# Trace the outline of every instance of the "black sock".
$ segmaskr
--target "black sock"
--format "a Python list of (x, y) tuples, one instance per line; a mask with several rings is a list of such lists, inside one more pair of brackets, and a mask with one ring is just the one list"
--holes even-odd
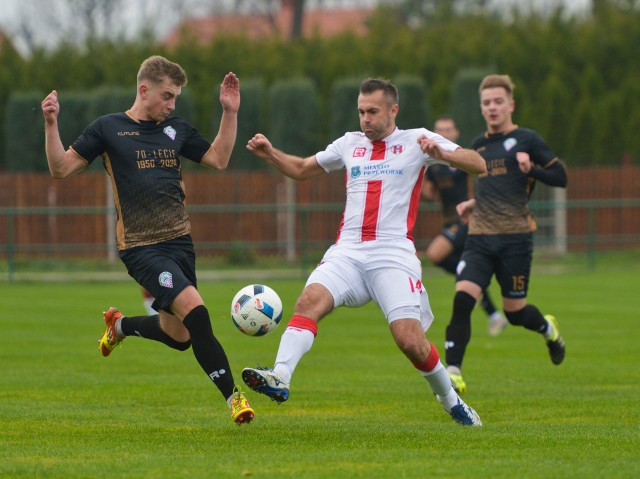
[(452, 366), (461, 367), (466, 347), (471, 337), (471, 314), (476, 302), (472, 296), (465, 292), (459, 291), (454, 297), (452, 317), (450, 322), (446, 330), (445, 355), (445, 359), (448, 366)]
[(544, 334), (548, 326), (548, 323), (540, 311), (534, 305), (528, 304), (522, 309), (515, 312), (505, 312), (505, 316), (511, 325), (522, 326), (529, 330)]
[(487, 315), (491, 316), (497, 310), (487, 290), (483, 290), (483, 295), (481, 301), (481, 305), (487, 314)]
[(193, 352), (199, 364), (205, 372), (215, 384), (226, 399), (233, 394), (233, 390), (235, 386), (228, 359), (221, 345), (214, 335), (212, 330), (209, 313), (207, 309), (203, 304), (193, 309), (184, 319), (184, 324), (190, 333)]
[(158, 341), (174, 349), (181, 351), (187, 350), (191, 345), (190, 341), (184, 342), (177, 341), (169, 336), (161, 329), (158, 314), (150, 316), (140, 316), (124, 317), (121, 323), (122, 332), (127, 336), (133, 335), (153, 340)]

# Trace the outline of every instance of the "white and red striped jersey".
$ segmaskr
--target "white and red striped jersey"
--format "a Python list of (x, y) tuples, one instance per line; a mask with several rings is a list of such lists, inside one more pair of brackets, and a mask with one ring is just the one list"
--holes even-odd
[(346, 203), (342, 221), (338, 233), (337, 243), (353, 243), (376, 240), (387, 240), (407, 238), (413, 242), (413, 231), (419, 206), (422, 182), (425, 170), (430, 164), (439, 163), (449, 164), (430, 157), (422, 152), (417, 141), (418, 137), (423, 134), (435, 139), (444, 151), (453, 151), (460, 146), (424, 128), (404, 130), (396, 128), (391, 134), (382, 140), (371, 141), (361, 132), (349, 132), (329, 145), (325, 150), (316, 154), (316, 161), (327, 172), (346, 169)]

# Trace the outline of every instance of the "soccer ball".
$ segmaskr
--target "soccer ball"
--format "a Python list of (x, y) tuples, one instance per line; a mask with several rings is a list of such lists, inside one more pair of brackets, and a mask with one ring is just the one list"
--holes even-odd
[(267, 286), (259, 284), (251, 284), (238, 291), (231, 303), (231, 317), (234, 324), (239, 330), (245, 334), (252, 336), (262, 336), (271, 333), (276, 329), (282, 318), (283, 309), (281, 300), (275, 291)]

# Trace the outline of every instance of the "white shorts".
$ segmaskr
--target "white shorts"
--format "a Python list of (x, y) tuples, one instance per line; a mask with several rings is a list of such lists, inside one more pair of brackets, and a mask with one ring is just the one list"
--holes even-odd
[(397, 242), (375, 241), (353, 244), (334, 244), (325, 254), (321, 262), (309, 276), (306, 285), (317, 283), (327, 288), (334, 298), (334, 306), (360, 307), (372, 300), (379, 306), (389, 323), (399, 319), (415, 319), (420, 321), (422, 328), (426, 332), (434, 319), (430, 306), (427, 292), (421, 281), (421, 264), (415, 253), (415, 249), (412, 242), (407, 240)]

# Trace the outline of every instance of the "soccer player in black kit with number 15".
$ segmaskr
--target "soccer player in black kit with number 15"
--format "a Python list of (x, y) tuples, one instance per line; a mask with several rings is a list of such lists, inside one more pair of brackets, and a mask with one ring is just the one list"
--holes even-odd
[(209, 313), (197, 289), (194, 248), (190, 234), (190, 224), (185, 207), (185, 196), (181, 173), (181, 157), (221, 171), (227, 167), (236, 137), (240, 96), (239, 81), (235, 74), (228, 73), (221, 84), (220, 99), (223, 110), (219, 131), (212, 144), (182, 118), (170, 116), (187, 78), (183, 68), (161, 56), (151, 56), (143, 62), (138, 72), (136, 99), (129, 110), (100, 117), (90, 124), (66, 151), (62, 145), (58, 127), (59, 104), (57, 91), (52, 91), (42, 102), (45, 127), (46, 154), (51, 175), (61, 180), (85, 169), (97, 156), (101, 156), (112, 186), (117, 214), (117, 245), (120, 257), (131, 276), (155, 297), (154, 308), (160, 313), (147, 316), (126, 317), (113, 307), (104, 313), (106, 329), (99, 343), (100, 353), (106, 357), (129, 335), (155, 340), (181, 352), (191, 348), (199, 364), (227, 401), (233, 421), (239, 425), (253, 421), (254, 412), (235, 384), (225, 352), (213, 333)]
[(467, 388), (461, 374), (462, 359), (471, 336), (471, 314), (478, 298), (488, 286), (493, 274), (500, 285), (505, 315), (510, 324), (538, 333), (544, 338), (552, 363), (558, 365), (564, 360), (565, 347), (555, 316), (542, 314), (536, 306), (527, 303), (527, 298), (533, 250), (533, 233), (537, 227), (528, 206), (529, 195), (536, 180), (551, 186), (566, 187), (567, 173), (563, 164), (538, 133), (514, 124), (511, 117), (516, 104), (513, 98), (514, 85), (508, 75), (489, 75), (482, 80), (479, 90), (481, 111), (487, 126), (487, 131), (473, 141), (472, 147), (486, 160), (487, 173), (478, 177), (474, 197), (459, 204), (457, 210), (462, 219), (469, 219), (468, 235), (457, 271), (455, 295), (451, 320), (447, 328), (445, 345), (447, 368), (454, 389), (461, 393)]

